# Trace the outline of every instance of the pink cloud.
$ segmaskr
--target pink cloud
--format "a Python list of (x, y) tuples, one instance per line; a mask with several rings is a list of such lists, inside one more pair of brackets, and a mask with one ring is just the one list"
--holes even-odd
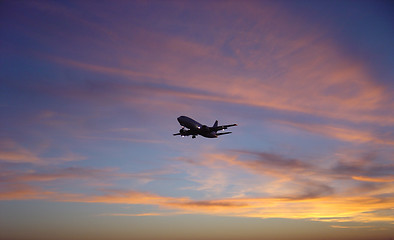
[(35, 163), (39, 164), (44, 162), (43, 161), (40, 157), (38, 157), (36, 152), (33, 152), (23, 147), (18, 145), (18, 144), (11, 140), (1, 140), (0, 143), (0, 159), (1, 161), (17, 163)]
[[(200, 72), (194, 72), (194, 70), (180, 67), (181, 62), (188, 61), (180, 58), (171, 63), (164, 62), (159, 66), (155, 66), (153, 71), (149, 70), (134, 71), (123, 68), (116, 68), (75, 61), (57, 57), (50, 57), (57, 62), (91, 71), (119, 75), (133, 78), (135, 82), (143, 82), (135, 79), (143, 78), (146, 83), (148, 77), (152, 83), (164, 82), (170, 86), (176, 86), (205, 92), (208, 94), (202, 94), (172, 90), (159, 90), (165, 96), (173, 96), (192, 99), (225, 102), (311, 114), (315, 114), (324, 117), (343, 119), (360, 122), (379, 122), (383, 124), (390, 124), (394, 122), (394, 116), (382, 114), (379, 112), (392, 107), (387, 100), (391, 98), (382, 86), (376, 85), (361, 63), (353, 63), (351, 58), (341, 55), (335, 47), (323, 42), (316, 45), (321, 49), (317, 61), (312, 50), (303, 49), (298, 55), (302, 54), (306, 56), (289, 57), (294, 60), (283, 67), (287, 69), (281, 76), (271, 76), (267, 78), (251, 77), (242, 77), (227, 73), (219, 74), (201, 63), (197, 66), (207, 70)], [(263, 75), (271, 71), (263, 66), (261, 69), (255, 69)], [(208, 54), (203, 54), (209, 61), (218, 61)], [(168, 46), (179, 46), (178, 39), (173, 39), (174, 43)], [(213, 89), (220, 89), (220, 95), (214, 94)], [(197, 53), (191, 52), (190, 55), (200, 58)], [(226, 67), (232, 68), (234, 66), (228, 65), (223, 67), (222, 73)], [(186, 48), (182, 51), (191, 51), (192, 48)], [(201, 53), (200, 49), (195, 51)], [(185, 57), (185, 52), (181, 55)]]
[[(66, 8), (52, 4), (35, 4), (38, 9), (58, 14), (72, 21), (77, 22), (86, 28), (110, 39), (111, 45), (111, 65), (106, 64), (108, 56), (94, 52), (86, 52), (95, 59), (79, 59), (71, 57), (40, 55), (50, 61), (88, 71), (126, 77), (134, 83), (151, 83), (196, 90), (208, 94), (197, 94), (192, 91), (160, 91), (164, 95), (153, 101), (159, 102), (170, 97), (197, 100), (215, 101), (288, 111), (356, 122), (378, 123), (384, 125), (393, 125), (394, 117), (387, 109), (393, 109), (392, 96), (385, 88), (376, 82), (367, 64), (347, 54), (329, 33), (305, 23), (305, 19), (293, 15), (278, 4), (268, 3), (253, 3), (246, 5), (233, 2), (227, 5), (215, 3), (211, 4), (222, 14), (207, 15), (210, 24), (201, 29), (198, 22), (190, 22), (204, 35), (200, 38), (192, 38), (187, 34), (181, 32), (176, 35), (131, 24), (123, 22), (112, 22), (105, 27), (89, 21)], [(100, 40), (90, 38), (90, 36), (83, 35), (74, 42), (83, 45), (102, 46)], [(171, 18), (164, 21), (163, 26), (183, 23), (175, 22)], [(99, 12), (98, 16), (107, 16), (106, 12)], [(187, 9), (188, 5), (182, 7)]]
[(15, 142), (11, 140), (4, 140), (0, 142), (0, 161), (16, 163), (22, 163), (45, 164), (53, 164), (61, 162), (79, 161), (86, 159), (86, 157), (71, 153), (67, 153), (61, 156), (55, 157), (41, 157), (42, 152), (49, 146), (44, 146), (38, 147), (33, 151), (20, 145)]
[(329, 124), (300, 123), (284, 121), (277, 121), (278, 123), (286, 125), (311, 132), (348, 142), (363, 143), (370, 143), (368, 142), (379, 144), (390, 145), (394, 145), (394, 139), (391, 139), (383, 134), (378, 135), (371, 130), (364, 128), (363, 129), (350, 127), (346, 126), (340, 126)]

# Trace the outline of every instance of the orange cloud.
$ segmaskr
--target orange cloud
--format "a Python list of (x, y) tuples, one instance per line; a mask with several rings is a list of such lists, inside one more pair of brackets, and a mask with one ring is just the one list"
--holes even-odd
[(53, 194), (53, 192), (43, 190), (40, 188), (34, 187), (27, 184), (19, 183), (7, 183), (6, 185), (2, 184), (3, 185), (0, 191), (0, 200), (19, 200), (40, 199), (47, 199), (51, 198), (49, 196)]
[(388, 199), (384, 202), (372, 197), (350, 197), (346, 198), (330, 197), (302, 200), (281, 199), (273, 198), (249, 198), (194, 201), (187, 198), (176, 198), (159, 196), (155, 194), (131, 191), (118, 191), (114, 192), (108, 192), (104, 195), (100, 196), (88, 196), (76, 195), (65, 198), (65, 193), (58, 196), (55, 194), (50, 194), (50, 199), (61, 201), (91, 202), (114, 204), (139, 204), (156, 205), (168, 209), (181, 210), (181, 213), (210, 214), (229, 216), (235, 216), (269, 218), (312, 219), (322, 221), (332, 221), (336, 222), (349, 221), (369, 222), (374, 221), (390, 221), (394, 220), (392, 216), (381, 216), (372, 214), (374, 210), (389, 209), (393, 208), (392, 199)]
[[(45, 199), (55, 201), (65, 201), (116, 204), (140, 204), (157, 206), (166, 210), (166, 212), (127, 214), (119, 213), (112, 216), (140, 216), (178, 214), (213, 214), (217, 215), (268, 218), (310, 219), (319, 221), (342, 222), (356, 221), (361, 222), (386, 221), (394, 221), (393, 217), (389, 214), (379, 214), (379, 211), (392, 209), (394, 200), (390, 195), (391, 185), (384, 185), (374, 186), (371, 190), (349, 191), (333, 191), (328, 187), (331, 183), (320, 180), (332, 178), (336, 179), (340, 176), (333, 175), (332, 171), (338, 171), (337, 175), (351, 173), (347, 171), (359, 171), (359, 168), (347, 166), (338, 166), (334, 169), (328, 169), (324, 171), (298, 159), (287, 158), (279, 155), (262, 153), (252, 153), (237, 151), (235, 155), (220, 154), (204, 156), (202, 160), (196, 163), (188, 161), (181, 162), (200, 168), (211, 168), (219, 173), (223, 169), (228, 174), (225, 178), (231, 178), (234, 170), (240, 167), (256, 175), (249, 175), (249, 179), (264, 174), (272, 175), (279, 180), (258, 183), (250, 186), (250, 190), (256, 194), (267, 195), (263, 197), (244, 196), (223, 198), (207, 198), (198, 200), (187, 197), (168, 197), (153, 193), (130, 190), (102, 190), (102, 194), (96, 195), (53, 192), (27, 186), (16, 188), (11, 188), (0, 195), (1, 200), (20, 199)], [(22, 178), (31, 181), (50, 181), (57, 176), (45, 176), (49, 178)], [(262, 183), (264, 188), (276, 184), (277, 189), (264, 189), (265, 193), (253, 188)], [(360, 181), (383, 182), (367, 177), (353, 177), (354, 180)], [(245, 154), (255, 156), (254, 160), (240, 160), (240, 154)], [(91, 174), (82, 174), (89, 178), (94, 177), (94, 172)], [(67, 176), (59, 172), (58, 177), (63, 178)], [(365, 163), (358, 167), (368, 167), (369, 165)], [(214, 181), (203, 182), (207, 184), (214, 184)], [(325, 172), (326, 177), (317, 176)], [(238, 179), (232, 178), (233, 185)], [(230, 184), (224, 179), (223, 185)], [(341, 168), (350, 170), (343, 172)], [(202, 191), (210, 187), (207, 185)], [(321, 179), (316, 181), (316, 177)]]
[(0, 160), (2, 161), (18, 163), (24, 162), (31, 163), (43, 163), (42, 159), (37, 156), (37, 153), (32, 152), (27, 149), (22, 147), (18, 145), (13, 141), (9, 140), (3, 140), (1, 141), (0, 142)]
[[(231, 181), (222, 181), (226, 185), (231, 185), (233, 189), (247, 189), (241, 196), (213, 200), (178, 202), (171, 204), (181, 208), (185, 211), (204, 212), (210, 211), (216, 214), (268, 218), (277, 218), (314, 219), (320, 221), (342, 222), (353, 221), (367, 222), (374, 221), (392, 221), (390, 214), (379, 214), (374, 212), (383, 209), (389, 210), (393, 207), (392, 186), (389, 177), (370, 178), (352, 177), (351, 173), (385, 174), (384, 169), (391, 169), (391, 165), (378, 166), (372, 163), (373, 159), (366, 156), (364, 160), (353, 162), (339, 162), (333, 166), (325, 168), (302, 161), (298, 159), (287, 158), (283, 156), (269, 153), (256, 153), (244, 151), (235, 151), (234, 155), (228, 154), (209, 154), (202, 156), (199, 161), (183, 160), (183, 164), (190, 164), (188, 169), (194, 166), (198, 168), (208, 168), (200, 171), (207, 173), (216, 174), (226, 173), (225, 179), (231, 179)], [(204, 175), (198, 175), (203, 179), (199, 180), (197, 174), (192, 180), (203, 185), (209, 184), (203, 189), (209, 189), (210, 183), (212, 188), (215, 188), (214, 182), (206, 181)], [(248, 174), (248, 183), (238, 178), (243, 168)], [(380, 184), (366, 185), (355, 185), (353, 180), (374, 182)], [(248, 195), (260, 195), (268, 197), (245, 197)], [(277, 179), (265, 179), (266, 175), (274, 177)], [(233, 175), (236, 168), (238, 175)], [(337, 180), (342, 181), (338, 186)]]
[(34, 151), (24, 147), (11, 140), (0, 140), (0, 161), (6, 162), (17, 163), (30, 163), (42, 165), (43, 164), (52, 164), (62, 162), (78, 161), (86, 159), (86, 157), (72, 153), (68, 152), (61, 156), (55, 157), (42, 157), (40, 156), (48, 146), (45, 144), (41, 146), (35, 148)]
[[(49, 191), (25, 185), (10, 185), (7, 189), (0, 192), (0, 200), (29, 199), (42, 199), (54, 201), (84, 202), (91, 203), (124, 204), (136, 204), (153, 205), (170, 210), (175, 210), (175, 212), (166, 212), (132, 214), (134, 216), (160, 215), (193, 213), (196, 214), (211, 214), (227, 216), (257, 217), (260, 218), (277, 218), (310, 219), (321, 221), (343, 222), (352, 221), (364, 222), (379, 221), (394, 221), (394, 216), (374, 213), (374, 211), (393, 208), (393, 198), (387, 197), (383, 199), (371, 196), (359, 196), (351, 197), (332, 195), (331, 196), (300, 199), (269, 197), (259, 198), (229, 198), (209, 200), (193, 200), (187, 197), (166, 197), (152, 193), (129, 190), (124, 191), (120, 190), (106, 190), (100, 195), (74, 194)], [(125, 216), (131, 214), (113, 214), (117, 216)]]
[(388, 182), (394, 182), (394, 176), (384, 177), (374, 177), (358, 176), (353, 176), (352, 179), (360, 181), (371, 182), (381, 183)]
[(110, 169), (95, 169), (85, 168), (69, 167), (62, 169), (50, 169), (45, 172), (40, 172), (32, 170), (25, 172), (11, 172), (8, 176), (10, 180), (7, 181), (30, 182), (48, 182), (57, 180), (72, 179), (89, 179), (93, 178), (97, 179), (102, 178), (106, 178), (110, 176), (115, 176), (116, 174)]
[(356, 229), (371, 228), (376, 228), (373, 226), (351, 226), (345, 225), (347, 226), (339, 225), (331, 225), (332, 228), (348, 229)]

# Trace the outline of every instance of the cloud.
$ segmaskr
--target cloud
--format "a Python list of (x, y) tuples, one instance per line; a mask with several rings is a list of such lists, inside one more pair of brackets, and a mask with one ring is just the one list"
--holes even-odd
[[(159, 24), (137, 21), (131, 13), (126, 19), (108, 18), (108, 12), (98, 7), (94, 12), (100, 17), (111, 19), (104, 25), (97, 24), (83, 14), (76, 13), (64, 5), (51, 3), (34, 3), (33, 7), (50, 15), (57, 14), (62, 20), (77, 23), (80, 31), (76, 34), (75, 29), (65, 28), (60, 34), (56, 31), (56, 39), (60, 42), (48, 38), (47, 34), (33, 35), (39, 43), (52, 43), (52, 49), (69, 49), (69, 45), (64, 45), (64, 36), (72, 38), (73, 51), (53, 51), (52, 55), (42, 52), (36, 52), (38, 56), (56, 64), (121, 78), (137, 84), (163, 84), (170, 87), (170, 91), (155, 91), (150, 88), (152, 94), (160, 92), (164, 95), (153, 100), (157, 102), (177, 98), (245, 105), (277, 111), (293, 112), (327, 118), (346, 120), (352, 122), (372, 123), (384, 126), (391, 126), (394, 122), (394, 114), (387, 113), (387, 109), (393, 109), (393, 98), (389, 91), (375, 80), (367, 60), (363, 61), (348, 54), (335, 39), (333, 33), (311, 24), (305, 24), (305, 20), (289, 12), (278, 3), (253, 3), (246, 5), (235, 3), (225, 5), (217, 3), (213, 4), (220, 14), (213, 14), (206, 10), (211, 9), (212, 3), (198, 6), (198, 11), (204, 11), (206, 18), (203, 25), (197, 19), (189, 18), (181, 22), (177, 17), (179, 12), (197, 11), (195, 6), (187, 4), (181, 7), (175, 5), (169, 10), (175, 14), (160, 20)], [(352, 132), (336, 129), (337, 136), (343, 139), (352, 140)], [(143, 4), (133, 3), (135, 9), (145, 9)], [(193, 35), (185, 26), (195, 26)], [(138, 91), (125, 92), (122, 99)], [(370, 136), (368, 135), (354, 139), (363, 141)], [(178, 28), (176, 33), (164, 31)], [(40, 19), (49, 28), (53, 31), (53, 27)], [(117, 93), (113, 93), (112, 97), (117, 99)], [(81, 54), (74, 49), (83, 49)], [(103, 40), (107, 48), (103, 49)], [(81, 4), (82, 8), (88, 7)]]
[(40, 188), (31, 186), (27, 184), (18, 183), (14, 183), (6, 184), (0, 183), (1, 188), (0, 193), (0, 200), (20, 200), (41, 199), (48, 199), (48, 196), (52, 194), (51, 193), (50, 191), (46, 191)]
[(162, 77), (158, 75), (151, 74), (142, 72), (138, 72), (126, 69), (124, 69), (113, 67), (104, 66), (87, 63), (73, 60), (55, 56), (45, 56), (45, 58), (47, 58), (52, 61), (56, 62), (60, 64), (71, 66), (94, 72), (111, 74), (115, 75), (119, 75), (129, 77), (147, 77), (155, 79), (161, 79)]
[(99, 140), (116, 141), (122, 141), (131, 142), (146, 143), (157, 144), (161, 144), (165, 143), (165, 142), (161, 140), (145, 139), (134, 138), (124, 137), (108, 137), (90, 136), (78, 136), (78, 138), (95, 140)]
[[(291, 158), (278, 154), (262, 152), (239, 150), (234, 150), (224, 154), (204, 154), (196, 160), (187, 158), (178, 169), (185, 169), (189, 175), (188, 180), (198, 184), (186, 189), (210, 192), (210, 197), (227, 195), (227, 196), (240, 198), (254, 196), (264, 196), (281, 199), (298, 200), (309, 200), (336, 197), (340, 198), (349, 196), (370, 197), (380, 199), (387, 198), (383, 195), (389, 193), (392, 186), (391, 177), (392, 177), (391, 164), (387, 162), (386, 156), (378, 154), (354, 152), (343, 155), (339, 154), (331, 161), (323, 165), (315, 163), (320, 161), (313, 159), (305, 159)], [(210, 176), (221, 176), (216, 178)]]
[[(391, 177), (394, 170), (394, 165), (387, 160), (389, 159), (380, 160), (376, 157), (369, 159), (368, 155), (364, 156), (358, 156), (359, 154), (355, 156), (351, 156), (346, 159), (340, 158), (330, 170), (329, 168), (329, 174), (339, 177), (342, 176), (362, 176), (374, 178), (374, 177), (381, 178), (387, 178)], [(352, 159), (354, 157), (357, 159)]]
[(366, 150), (338, 153), (334, 160), (330, 162), (330, 165), (324, 167), (319, 164), (315, 164), (310, 160), (303, 160), (295, 158), (288, 158), (278, 154), (262, 152), (239, 150), (232, 150), (235, 155), (223, 156), (216, 158), (231, 165), (240, 166), (252, 173), (271, 175), (283, 179), (294, 179), (311, 178), (327, 180), (344, 179), (348, 180), (351, 179), (362, 180), (364, 175), (366, 181), (370, 176), (371, 180), (376, 177), (376, 182), (384, 182), (384, 179), (391, 180), (394, 165), (389, 160), (391, 155)]
[[(288, 158), (277, 154), (264, 152), (260, 152), (241, 150), (231, 150), (236, 155), (228, 155), (230, 156), (222, 155), (218, 156), (214, 154), (211, 155), (211, 157), (227, 163), (230, 165), (237, 166), (241, 167), (250, 172), (257, 174), (263, 174), (285, 179), (292, 178), (296, 175), (302, 174), (311, 170), (314, 171), (316, 166), (302, 160), (294, 158)], [(247, 159), (242, 160), (244, 156)]]
[(27, 172), (13, 172), (8, 176), (9, 180), (15, 181), (26, 182), (46, 182), (53, 181), (61, 179), (61, 180), (70, 179), (79, 179), (106, 178), (110, 176), (114, 176), (115, 174), (113, 170), (109, 169), (97, 169), (74, 167), (68, 167), (66, 168), (52, 168), (45, 171), (37, 171), (31, 170)]
[(194, 207), (198, 208), (202, 207), (204, 208), (208, 208), (213, 207), (211, 208), (220, 207), (238, 207), (247, 206), (247, 204), (245, 203), (241, 203), (225, 201), (206, 200), (203, 200), (199, 201), (190, 201), (179, 203), (175, 203), (175, 205), (177, 205), (187, 207)]
[[(23, 185), (8, 185), (8, 188), (2, 188), (0, 195), (1, 200), (24, 199), (43, 199), (53, 201), (80, 202), (95, 203), (145, 205), (152, 205), (168, 210), (162, 213), (161, 210), (153, 215), (184, 214), (188, 213), (205, 214), (213, 214), (227, 216), (239, 216), (248, 217), (271, 218), (311, 219), (315, 220), (339, 222), (348, 221), (359, 221), (363, 222), (378, 221), (388, 221), (393, 220), (391, 214), (382, 214), (382, 209), (389, 209), (393, 207), (393, 197), (386, 198), (385, 201), (376, 197), (366, 196), (360, 196), (350, 197), (330, 195), (326, 196), (311, 196), (299, 198), (277, 197), (269, 197), (229, 198), (206, 200), (194, 200), (187, 197), (167, 197), (152, 193), (132, 190), (102, 189), (100, 194), (65, 193), (52, 191), (47, 191), (41, 188), (33, 187), (25, 184)], [(141, 216), (152, 215), (151, 213), (125, 214), (120, 213), (113, 216)], [(373, 212), (377, 210), (381, 212)]]
[(42, 147), (42, 146), (38, 147), (34, 152), (18, 144), (12, 140), (2, 139), (4, 140), (0, 140), (0, 161), (6, 162), (17, 163), (28, 163), (46, 165), (50, 164), (54, 164), (62, 162), (78, 161), (86, 159), (86, 157), (72, 153), (67, 153), (62, 156), (52, 157), (41, 157), (42, 152), (49, 146)]
[(115, 216), (125, 217), (132, 216), (132, 217), (139, 216), (137, 217), (146, 216), (162, 216), (165, 214), (161, 213), (142, 213), (136, 214), (120, 213), (109, 213), (105, 214), (101, 214), (98, 216)]
[[(347, 69), (338, 65), (328, 67), (327, 72), (315, 66), (319, 71), (315, 76), (308, 72), (318, 71), (310, 66), (302, 71), (302, 67), (289, 70), (286, 76), (275, 79), (266, 80), (255, 77), (237, 77), (206, 72), (202, 73), (188, 73), (183, 70), (179, 73), (176, 67), (180, 63), (175, 63), (170, 66), (165, 63), (160, 67), (154, 69), (166, 69), (143, 72), (137, 72), (125, 69), (109, 67), (80, 62), (52, 56), (56, 62), (100, 73), (105, 73), (129, 77), (135, 82), (147, 82), (154, 83), (163, 82), (173, 89), (160, 89), (159, 93), (168, 96), (190, 99), (236, 104), (309, 114), (336, 119), (343, 119), (355, 122), (378, 122), (385, 125), (394, 123), (394, 116), (379, 113), (388, 108), (392, 108), (387, 94), (380, 86), (375, 84), (372, 79), (366, 78), (364, 71), (361, 67)], [(346, 140), (356, 139), (351, 135), (355, 132), (335, 129), (339, 137)], [(336, 51), (330, 50), (323, 56), (334, 62), (342, 57), (331, 54)], [(359, 140), (364, 141), (371, 138), (369, 135), (360, 136)], [(308, 65), (313, 60), (309, 59), (302, 63)], [(144, 89), (157, 92), (158, 88)], [(220, 94), (211, 89), (221, 89)], [(190, 91), (181, 90), (174, 87), (179, 87)], [(349, 63), (344, 63), (345, 67)], [(187, 77), (188, 81), (184, 81)]]
[(386, 136), (382, 134), (377, 134), (372, 131), (368, 131), (368, 129), (362, 128), (364, 129), (350, 127), (346, 126), (339, 126), (327, 124), (304, 123), (300, 123), (284, 121), (277, 121), (281, 124), (287, 125), (293, 127), (315, 133), (323, 135), (336, 139), (338, 139), (342, 141), (360, 143), (366, 143), (373, 142), (371, 143), (390, 145), (394, 145), (394, 140), (390, 136)]
[(111, 185), (110, 180), (119, 179), (138, 179), (147, 182), (155, 180), (162, 180), (166, 178), (162, 175), (174, 174), (174, 170), (170, 169), (164, 169), (154, 170), (132, 173), (125, 173), (119, 172), (119, 170), (115, 168), (103, 168), (101, 169), (85, 167), (67, 167), (63, 168), (50, 166), (51, 167), (46, 167), (40, 166), (36, 169), (33, 167), (27, 170), (20, 170), (12, 168), (13, 167), (4, 165), (2, 173), (0, 175), (1, 182), (6, 185), (19, 184), (30, 184), (43, 182), (48, 184), (50, 183), (54, 184), (58, 181), (64, 181), (68, 180), (71, 181), (85, 179), (86, 183), (80, 181), (80, 187), (86, 184), (88, 185), (92, 182), (99, 184), (100, 180), (107, 183), (107, 185)]
[(376, 182), (380, 183), (385, 182), (394, 182), (394, 175), (386, 177), (374, 177), (358, 176), (353, 176), (351, 177), (355, 180), (369, 182)]
[[(310, 163), (306, 160), (285, 157), (278, 154), (237, 150), (224, 154), (203, 154), (198, 161), (188, 160), (181, 162), (185, 164), (189, 164), (189, 168), (208, 168), (200, 171), (205, 173), (210, 171), (224, 173), (226, 178), (232, 181), (224, 181), (223, 189), (227, 189), (231, 186), (232, 192), (236, 189), (238, 193), (229, 198), (205, 201), (192, 204), (189, 208), (205, 212), (204, 207), (213, 209), (216, 213), (254, 217), (303, 218), (337, 222), (359, 221), (363, 222), (378, 221), (387, 221), (387, 216), (379, 216), (375, 214), (366, 214), (367, 209), (389, 209), (393, 207), (392, 200), (392, 192), (391, 175), (383, 176), (392, 172), (384, 162), (380, 162), (378, 154), (362, 154), (363, 157), (359, 158), (358, 153), (350, 158), (345, 157), (336, 159), (333, 164), (328, 164), (324, 167)], [(206, 182), (204, 177), (196, 175), (188, 180), (214, 188), (214, 183)], [(368, 179), (354, 177), (361, 173), (379, 177)], [(249, 173), (247, 182), (243, 177), (243, 170)], [(185, 208), (189, 204), (180, 203), (180, 207)], [(274, 179), (265, 177), (268, 176), (274, 177)], [(260, 195), (265, 197), (255, 197)]]
[[(51, 201), (62, 201), (115, 204), (150, 205), (165, 209), (164, 214), (200, 214), (214, 214), (226, 216), (240, 216), (247, 217), (309, 219), (321, 221), (343, 222), (353, 221), (364, 222), (393, 220), (390, 214), (383, 214), (381, 210), (393, 208), (392, 181), (392, 164), (378, 152), (347, 151), (337, 155), (333, 162), (324, 166), (318, 165), (309, 159), (303, 159), (270, 152), (243, 150), (233, 150), (220, 153), (203, 152), (193, 157), (179, 158), (169, 169), (136, 173), (123, 173), (116, 169), (102, 169), (75, 167), (60, 168), (52, 166), (26, 171), (6, 167), (0, 176), (1, 182), (0, 200), (11, 200), (43, 199)], [(182, 172), (187, 174), (185, 180), (190, 181), (189, 187), (182, 186), (181, 191), (199, 193), (200, 198), (191, 198), (188, 193), (183, 197), (166, 196), (151, 192), (128, 189), (116, 189), (114, 183), (120, 179), (145, 179), (150, 182), (161, 180), (163, 175)], [(72, 192), (57, 187), (59, 182), (73, 181), (83, 179), (78, 188), (74, 188)], [(89, 187), (92, 182), (101, 188), (93, 190)], [(137, 213), (132, 216), (144, 216), (144, 213)], [(18, 145), (10, 144), (13, 148)], [(8, 164), (16, 163), (4, 161)], [(106, 185), (99, 185), (105, 181)]]
[(24, 162), (33, 163), (43, 163), (42, 159), (37, 156), (37, 154), (30, 151), (29, 150), (18, 145), (13, 141), (9, 140), (1, 140), (0, 143), (0, 160), (2, 161), (18, 163)]
[[(176, 97), (197, 100), (216, 101), (305, 114), (337, 119), (343, 119), (355, 122), (368, 122), (390, 125), (394, 124), (394, 116), (385, 110), (393, 108), (391, 95), (385, 88), (377, 83), (370, 72), (367, 63), (346, 54), (334, 40), (330, 33), (309, 24), (305, 24), (304, 19), (291, 15), (277, 4), (269, 3), (253, 3), (248, 6), (233, 3), (229, 5), (215, 4), (216, 9), (225, 9), (222, 14), (208, 15), (209, 25), (204, 28), (196, 20), (188, 19), (187, 25), (194, 24), (201, 33), (201, 38), (191, 38), (188, 31), (176, 17), (167, 18), (158, 26), (146, 24), (141, 26), (131, 21), (110, 21), (103, 27), (74, 13), (65, 7), (53, 6), (55, 4), (40, 4), (38, 8), (58, 12), (65, 18), (79, 23), (85, 28), (97, 34), (109, 37), (114, 36), (114, 29), (126, 28), (130, 31), (116, 31), (117, 44), (107, 44), (113, 60), (110, 65), (105, 54), (97, 56), (98, 52), (84, 46), (101, 47), (100, 40), (82, 34), (85, 41), (75, 41), (76, 45), (83, 49), (85, 54), (96, 57), (92, 59), (82, 58), (79, 54), (61, 55), (37, 54), (54, 63), (101, 74), (106, 74), (125, 78), (134, 83), (164, 84), (178, 89), (162, 93), (167, 97), (176, 93)], [(179, 27), (178, 34), (170, 34), (163, 32), (165, 28)], [(173, 11), (190, 11), (187, 4), (181, 9), (174, 7)], [(183, 92), (182, 88), (206, 93)], [(107, 12), (96, 13), (108, 16)], [(200, 10), (209, 6), (199, 6)], [(233, 13), (231, 17), (224, 12)]]
[[(134, 191), (106, 190), (103, 195), (89, 195), (75, 194), (49, 193), (35, 192), (40, 195), (40, 199), (63, 201), (116, 204), (133, 204), (154, 205), (165, 209), (179, 211), (183, 214), (187, 213), (210, 214), (215, 214), (227, 216), (260, 217), (258, 218), (282, 218), (323, 220), (338, 221), (359, 221), (364, 222), (388, 220), (392, 220), (392, 216), (379, 216), (375, 214), (365, 214), (366, 211), (388, 208), (393, 207), (390, 202), (381, 202), (376, 199), (363, 197), (341, 198), (326, 197), (315, 199), (292, 199), (270, 198), (245, 198), (195, 201), (188, 198), (180, 198), (166, 197), (151, 193)], [(30, 195), (32, 199), (38, 196)], [(159, 216), (160, 213), (154, 214)], [(319, 209), (318, 213), (315, 209)]]
[(158, 205), (163, 202), (167, 201), (172, 198), (163, 197), (159, 195), (151, 193), (146, 192), (142, 192), (130, 190), (126, 191), (118, 190), (105, 190), (103, 195), (83, 196), (79, 197), (79, 196), (75, 199), (69, 199), (66, 201), (77, 201), (88, 202), (107, 203), (130, 204), (139, 204)]
[(347, 226), (343, 225), (331, 225), (332, 228), (348, 229), (358, 229), (371, 228), (375, 228), (375, 226), (349, 226), (345, 225)]

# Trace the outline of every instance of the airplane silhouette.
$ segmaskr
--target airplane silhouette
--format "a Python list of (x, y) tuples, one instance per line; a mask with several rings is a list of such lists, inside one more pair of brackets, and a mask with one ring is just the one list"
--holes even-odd
[[(205, 125), (203, 125), (196, 121), (186, 116), (181, 116), (177, 118), (177, 119), (181, 126), (183, 126), (179, 131), (179, 133), (172, 134), (175, 136), (179, 135), (183, 137), (184, 136), (192, 136), (192, 138), (196, 138), (197, 134), (203, 136), (207, 138), (216, 138), (221, 135), (229, 134), (232, 132), (227, 132), (217, 133), (217, 131), (227, 129), (228, 127), (237, 126), (237, 124), (234, 124), (218, 126), (218, 121), (216, 120), (213, 126), (209, 127)], [(187, 129), (184, 128), (186, 127)]]

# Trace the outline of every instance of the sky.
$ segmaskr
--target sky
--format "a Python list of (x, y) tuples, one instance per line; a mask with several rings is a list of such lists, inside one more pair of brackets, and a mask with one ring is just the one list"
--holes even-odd
[[(135, 239), (236, 240), (289, 239), (388, 240), (394, 238), (394, 6), (390, 1), (170, 1), (6, 1), (0, 3), (0, 239)], [(176, 119), (183, 114), (206, 125), (237, 123), (230, 134), (213, 139), (172, 136), (181, 128)]]

